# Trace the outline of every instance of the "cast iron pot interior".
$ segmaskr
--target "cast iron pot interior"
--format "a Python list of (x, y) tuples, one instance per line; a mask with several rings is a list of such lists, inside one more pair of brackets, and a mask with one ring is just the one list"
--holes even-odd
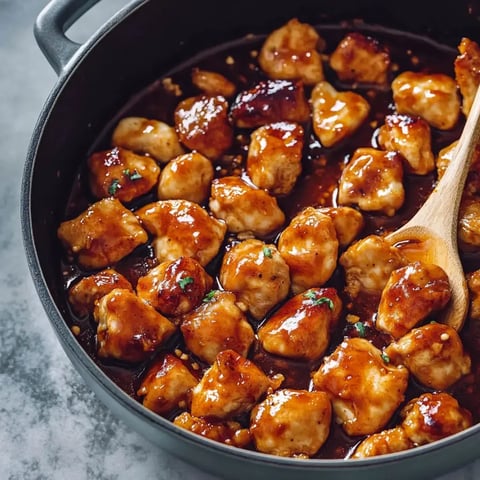
[(342, 20), (362, 19), (367, 23), (423, 34), (455, 47), (463, 35), (479, 41), (479, 3), (461, 0), (454, 2), (418, 1), (388, 2), (384, 1), (300, 0), (285, 3), (269, 0), (245, 0), (237, 3), (215, 0), (196, 1), (174, 0), (133, 1), (78, 50), (70, 42), (63, 45), (52, 30), (49, 15), (63, 28), (87, 5), (77, 0), (54, 0), (37, 24), (37, 35), (40, 45), (59, 74), (59, 80), (46, 102), (34, 131), (25, 167), (22, 189), (22, 223), (25, 248), (33, 280), (50, 321), (68, 356), (88, 384), (111, 410), (133, 428), (161, 447), (191, 463), (225, 478), (240, 479), (291, 478), (340, 480), (381, 478), (426, 479), (458, 467), (478, 456), (477, 444), (480, 439), (480, 425), (436, 443), (397, 454), (356, 461), (334, 460), (299, 460), (274, 457), (238, 449), (213, 442), (180, 429), (146, 409), (123, 392), (100, 370), (79, 345), (66, 324), (69, 312), (64, 295), (59, 258), (60, 247), (56, 234), (76, 172), (86, 153), (105, 125), (130, 97), (174, 66), (205, 48), (252, 33), (266, 33), (294, 17), (311, 24), (336, 23)]

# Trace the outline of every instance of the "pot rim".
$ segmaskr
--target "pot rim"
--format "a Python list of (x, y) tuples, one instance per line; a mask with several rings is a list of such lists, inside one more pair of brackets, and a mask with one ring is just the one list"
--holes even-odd
[(77, 371), (79, 371), (72, 358), (79, 362), (101, 388), (121, 406), (142, 419), (193, 445), (200, 445), (208, 449), (251, 462), (279, 466), (292, 467), (296, 470), (327, 470), (331, 469), (354, 470), (364, 467), (393, 464), (403, 460), (419, 457), (424, 453), (431, 453), (459, 443), (465, 442), (474, 437), (480, 437), (480, 423), (453, 435), (426, 445), (419, 446), (404, 451), (351, 461), (344, 459), (305, 459), (277, 456), (231, 446), (212, 440), (176, 426), (170, 421), (153, 412), (131, 397), (124, 391), (105, 373), (98, 366), (82, 347), (71, 331), (52, 297), (43, 273), (37, 252), (33, 230), (32, 205), (31, 191), (34, 178), (33, 173), (37, 158), (38, 148), (47, 124), (59, 97), (67, 86), (70, 78), (80, 66), (82, 62), (112, 29), (151, 0), (133, 0), (125, 7), (115, 14), (84, 43), (78, 49), (65, 67), (61, 70), (57, 81), (47, 97), (34, 128), (28, 149), (22, 177), (20, 205), (21, 226), (24, 248), (29, 269), (34, 285), (47, 317), (65, 352)]

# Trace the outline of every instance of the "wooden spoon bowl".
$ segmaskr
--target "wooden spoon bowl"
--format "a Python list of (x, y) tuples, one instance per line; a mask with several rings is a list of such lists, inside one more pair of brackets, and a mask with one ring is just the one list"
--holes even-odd
[(412, 261), (418, 260), (440, 266), (448, 275), (452, 291), (451, 300), (441, 319), (445, 323), (459, 331), (462, 327), (469, 309), (469, 294), (464, 272), (458, 252), (457, 235), (458, 213), (469, 168), (477, 144), (480, 136), (480, 88), (479, 88), (456, 148), (455, 154), (442, 177), (427, 200), (411, 220), (397, 230), (387, 235), (386, 239), (393, 245), (400, 248), (405, 256)]

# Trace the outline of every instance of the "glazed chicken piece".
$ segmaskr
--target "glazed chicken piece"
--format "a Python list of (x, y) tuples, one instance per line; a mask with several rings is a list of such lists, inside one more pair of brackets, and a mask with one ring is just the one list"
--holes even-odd
[(395, 342), (392, 343), (384, 350), (394, 365), (405, 365), (416, 379), (425, 386), (435, 390), (445, 390), (451, 386), (464, 375), (470, 372), (471, 362), (469, 355), (464, 351), (462, 342), (456, 330), (447, 325), (439, 323), (430, 323), (412, 330)]
[(254, 332), (245, 315), (236, 304), (236, 296), (231, 292), (215, 290), (210, 292), (196, 309), (182, 317), (180, 327), (187, 348), (201, 360), (209, 364), (213, 363), (218, 353), (224, 350), (233, 350), (241, 355), (246, 357), (255, 337)]
[(229, 232), (238, 233), (262, 237), (269, 235), (281, 227), (285, 220), (285, 216), (278, 204), (276, 199), (264, 190), (250, 185), (236, 175), (214, 179), (211, 185), (209, 208), (215, 217), (225, 221)]
[(390, 66), (390, 56), (388, 50), (375, 39), (357, 32), (352, 32), (345, 36), (330, 56), (330, 66), (337, 74), (340, 80), (345, 81), (363, 83), (369, 83), (382, 85), (386, 85)]
[(145, 360), (175, 332), (176, 328), (169, 320), (129, 290), (115, 289), (95, 302), (94, 319), (98, 323), (97, 334), (98, 356), (107, 357), (130, 362), (140, 362)]
[(469, 314), (471, 319), (475, 321), (480, 319), (480, 270), (474, 270), (476, 271), (470, 272), (466, 275), (467, 283), (470, 295), (470, 309)]
[(478, 87), (480, 83), (480, 47), (478, 43), (468, 38), (464, 37), (458, 46), (459, 55), (456, 58), (454, 63), (455, 77), (462, 96), (462, 111), (466, 117), (468, 116)]
[[(480, 144), (477, 144), (472, 157), (464, 189), (464, 197), (472, 197), (476, 195), (480, 195)], [(439, 179), (442, 177), (456, 152), (456, 147), (459, 141), (454, 141), (439, 151), (436, 161), (437, 173)]]
[(289, 267), (273, 244), (267, 244), (257, 239), (248, 239), (237, 244), (227, 251), (224, 256), (220, 270), (219, 277), (222, 288), (235, 293), (239, 307), (244, 311), (248, 311), (257, 320), (262, 319), (270, 309), (287, 297), (290, 287)]
[(398, 75), (392, 83), (393, 98), (398, 113), (422, 117), (432, 126), (441, 130), (448, 130), (454, 127), (458, 120), (460, 112), (460, 101), (455, 80), (444, 74), (430, 74), (406, 71)]
[(304, 390), (282, 389), (271, 394), (254, 408), (251, 415), (250, 431), (256, 448), (260, 452), (287, 457), (300, 457), (307, 458), (313, 456), (323, 445), (329, 436), (332, 411), (330, 400), (326, 392), (309, 392)]
[(192, 83), (206, 95), (215, 96), (221, 96), (228, 98), (234, 95), (236, 90), (235, 84), (228, 80), (226, 77), (219, 73), (198, 68), (192, 68)]
[(196, 259), (188, 257), (181, 257), (176, 260), (163, 262), (149, 271), (146, 275), (139, 278), (137, 284), (137, 295), (164, 315), (169, 316), (177, 316), (189, 312), (198, 306), (213, 284), (213, 280)]
[(300, 22), (295, 17), (278, 29), (270, 33), (262, 46), (258, 59), (261, 68), (271, 79), (302, 80), (305, 85), (312, 85), (324, 79), (322, 60), (318, 49), (323, 42), (313, 26)]
[(146, 205), (135, 212), (147, 230), (155, 237), (152, 243), (154, 248), (157, 259), (161, 262), (169, 260), (175, 260), (182, 256), (191, 257), (198, 261), (202, 266), (206, 266), (218, 253), (222, 244), (227, 227), (225, 223), (209, 215), (206, 210), (197, 204), (186, 200), (164, 200), (151, 203)]
[(427, 444), (432, 442), (449, 436), (469, 428), (472, 424), (472, 416), (470, 412), (459, 405), (457, 400), (449, 394), (444, 392), (436, 393), (424, 393), (420, 397), (413, 399), (402, 409), (401, 414), (403, 420), (401, 425), (410, 440), (417, 446)]
[(175, 127), (178, 135), (181, 142), (191, 150), (195, 150), (212, 160), (217, 159), (230, 148), (233, 142), (233, 130), (228, 118), (228, 103), (224, 97), (220, 95), (215, 96), (202, 95), (194, 97), (191, 97), (181, 101), (177, 106), (174, 113)]
[(239, 93), (236, 97), (232, 105), (230, 113), (232, 119), (235, 125), (240, 128), (253, 128), (272, 123), (284, 121), (302, 123), (308, 120), (310, 115), (310, 109), (305, 95), (303, 83), (300, 81), (293, 82), (288, 80), (267, 80), (260, 82), (251, 89)]
[(319, 212), (330, 217), (332, 219), (336, 234), (337, 239), (339, 243), (339, 247), (344, 248), (351, 244), (357, 237), (363, 229), (365, 222), (362, 214), (357, 210), (353, 208), (345, 206), (339, 206), (337, 207), (323, 207), (318, 209)]
[(323, 81), (316, 84), (312, 91), (310, 100), (312, 107), (312, 124), (315, 133), (324, 147), (331, 147), (352, 135), (364, 122), (368, 116), (370, 109), (369, 103), (359, 94), (349, 91), (337, 91), (329, 82)]
[(461, 201), (460, 205), (458, 221), (458, 238), (459, 246), (462, 251), (478, 251), (478, 247), (480, 247), (480, 197), (466, 197), (464, 196)]
[(395, 152), (387, 152), (368, 147), (356, 149), (347, 165), (342, 172), (339, 182), (338, 201), (339, 205), (357, 205), (362, 210), (367, 211), (380, 212), (392, 217), (403, 204), (405, 199), (405, 192), (403, 184), (403, 166), (401, 156)]
[(111, 196), (118, 198), (121, 202), (129, 202), (134, 199), (149, 192), (156, 184), (159, 178), (160, 170), (155, 160), (149, 157), (137, 154), (122, 148), (116, 147), (110, 150), (96, 152), (91, 155), (88, 160), (89, 178), (90, 188), (94, 196), (99, 199)]
[(174, 410), (180, 408), (185, 409), (188, 404), (190, 392), (198, 382), (197, 378), (193, 375), (187, 366), (177, 357), (171, 354), (167, 354), (162, 358), (157, 359), (149, 368), (136, 394), (142, 398), (142, 402), (145, 407), (161, 415), (167, 415)]
[(247, 157), (246, 170), (251, 180), (258, 188), (267, 190), (271, 195), (285, 195), (291, 192), (302, 170), (302, 154), (304, 142), (304, 128), (298, 124), (289, 122), (279, 122), (260, 127), (252, 133)]
[(171, 160), (164, 168), (161, 173), (158, 188), (158, 199), (182, 199), (201, 204), (207, 200), (209, 195), (211, 182), (214, 177), (214, 171), (213, 166), (209, 159), (197, 152), (193, 152), (176, 157)]
[(326, 357), (318, 370), (313, 374), (313, 381), (315, 390), (328, 392), (331, 399), (336, 422), (340, 424), (346, 433), (351, 436), (373, 434), (384, 428), (396, 410), (403, 401), (405, 392), (408, 385), (408, 370), (403, 366), (396, 366), (389, 364), (383, 353), (367, 340), (362, 338), (350, 338), (343, 341), (330, 356)]
[(258, 330), (258, 338), (264, 350), (272, 354), (289, 358), (312, 361), (320, 359), (325, 352), (330, 342), (330, 335), (341, 314), (342, 308), (342, 302), (334, 288), (312, 288), (291, 298), (277, 310), (273, 314)]
[(425, 175), (431, 172), (435, 169), (435, 160), (432, 151), (430, 126), (423, 118), (406, 115), (393, 114), (385, 116), (385, 124), (379, 129), (378, 136), (378, 141), (381, 148), (390, 151), (396, 151), (402, 155), (406, 161), (406, 170), (410, 173), (418, 175)]
[(68, 299), (74, 313), (79, 316), (84, 316), (92, 313), (97, 300), (111, 291), (117, 288), (129, 290), (133, 292), (133, 288), (130, 282), (122, 275), (113, 269), (106, 269), (96, 273), (82, 278), (70, 287), (68, 293)]
[(451, 290), (448, 276), (442, 268), (436, 265), (417, 261), (394, 270), (390, 276), (381, 295), (376, 322), (376, 328), (391, 335), (397, 340), (433, 313), (439, 311), (445, 307), (451, 298)]
[(121, 147), (142, 154), (148, 154), (160, 163), (164, 163), (185, 152), (180, 143), (176, 132), (174, 128), (167, 124), (158, 120), (139, 117), (125, 117), (117, 125), (112, 135), (112, 142), (113, 146)]
[(350, 458), (355, 459), (366, 458), (403, 451), (413, 448), (414, 444), (410, 441), (402, 427), (396, 427), (395, 428), (389, 429), (370, 435), (357, 446), (354, 453)]
[(219, 419), (233, 419), (238, 416), (249, 412), (263, 395), (270, 389), (274, 390), (278, 388), (283, 380), (281, 376), (272, 379), (267, 376), (252, 362), (232, 350), (224, 350), (218, 354), (212, 366), (207, 370), (197, 386), (192, 390), (191, 415), (198, 417), (213, 417)]
[(173, 422), (175, 425), (212, 440), (240, 448), (244, 448), (250, 443), (251, 439), (250, 433), (247, 428), (243, 428), (239, 422), (231, 421), (215, 421), (209, 418), (194, 417), (189, 412), (183, 412), (175, 418)]
[(293, 218), (290, 223), (281, 233), (278, 242), (278, 250), (289, 267), (293, 292), (298, 293), (314, 286), (321, 286), (329, 280), (337, 265), (338, 242), (333, 221), (330, 217), (321, 213), (313, 207), (307, 207)]
[(137, 247), (148, 240), (148, 236), (133, 213), (122, 205), (118, 199), (112, 198), (105, 198), (93, 204), (76, 218), (61, 223), (57, 231), (58, 237), (69, 254), (75, 256), (81, 266), (87, 269), (102, 269), (120, 260), (129, 254)]
[(373, 235), (369, 235), (351, 245), (340, 257), (339, 262), (343, 267), (345, 271), (346, 281), (346, 285), (345, 289), (351, 298), (355, 298), (361, 293), (371, 294), (380, 296), (392, 272), (396, 269), (404, 265), (405, 260), (398, 249), (389, 244), (386, 240), (379, 236)]

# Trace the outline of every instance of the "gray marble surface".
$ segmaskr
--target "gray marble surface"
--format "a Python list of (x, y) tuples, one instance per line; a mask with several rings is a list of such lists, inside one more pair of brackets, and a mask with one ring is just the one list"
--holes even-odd
[[(73, 368), (57, 341), (35, 292), (28, 270), (23, 250), (19, 214), (19, 193), (24, 160), (35, 121), (49, 92), (56, 81), (56, 77), (37, 47), (31, 30), (35, 19), (47, 0), (0, 0), (0, 376), (0, 480), (59, 479), (103, 479), (107, 480), (139, 478), (215, 480), (212, 476), (205, 474), (158, 449), (113, 417), (88, 388)], [(70, 32), (74, 39), (82, 41), (112, 14), (125, 4), (128, 0), (103, 0)], [(440, 480), (472, 480), (480, 478), (480, 461), (459, 471), (443, 475)]]

